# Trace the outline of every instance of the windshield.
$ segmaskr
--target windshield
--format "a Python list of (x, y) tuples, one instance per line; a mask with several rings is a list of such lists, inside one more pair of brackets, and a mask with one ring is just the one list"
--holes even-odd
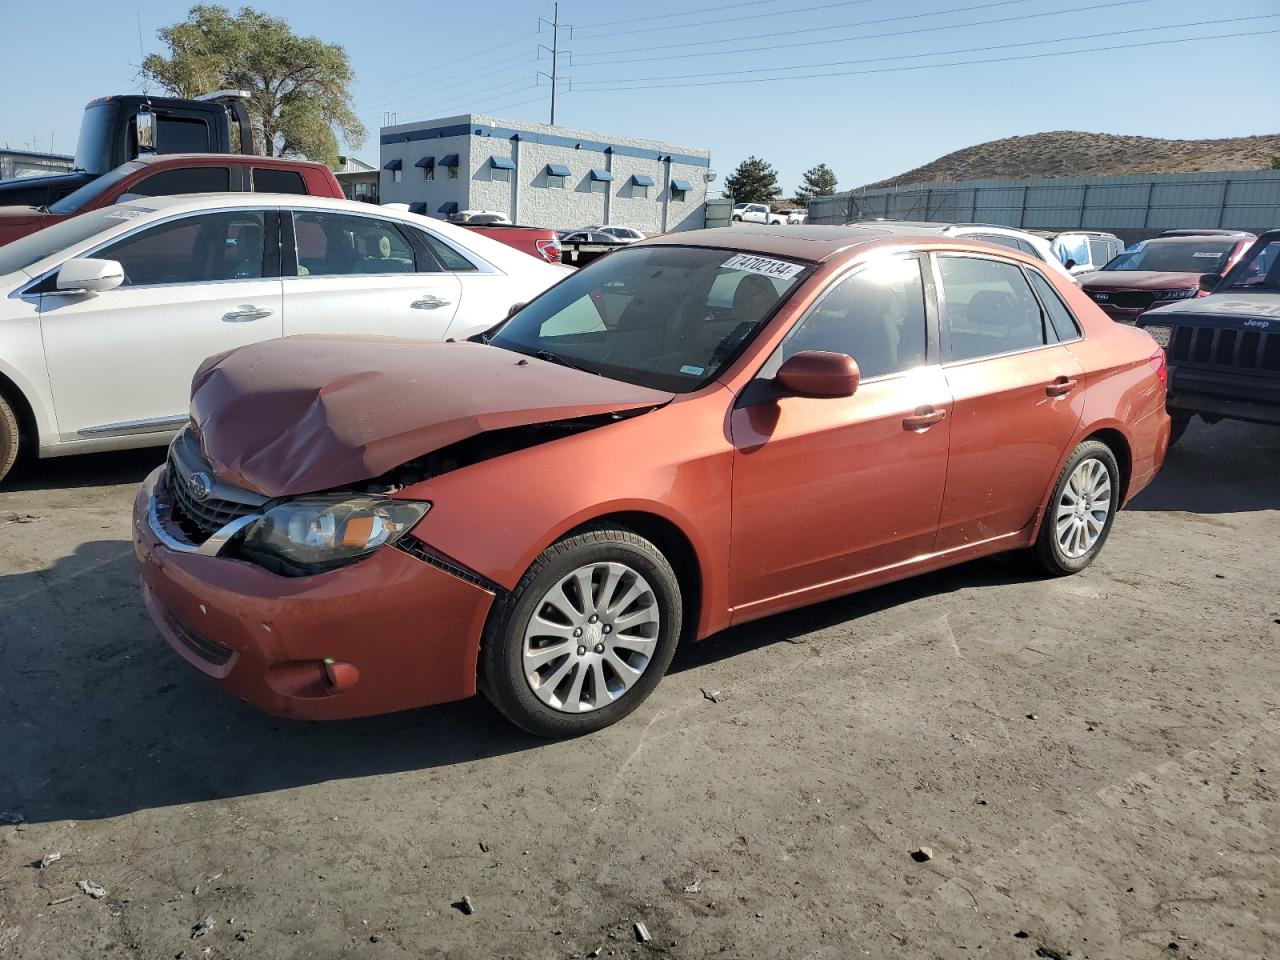
[(108, 101), (87, 106), (83, 115), (75, 159), (75, 168), (93, 173), (105, 173), (111, 169), (112, 141), (119, 104)]
[(1267, 243), (1256, 246), (1228, 275), (1222, 286), (1217, 289), (1249, 290), (1275, 292), (1280, 291), (1280, 240), (1273, 240)]
[(20, 238), (0, 247), (0, 277), (26, 268), (67, 247), (78, 243), (102, 231), (118, 225), (121, 221), (140, 215), (140, 211), (111, 207), (80, 215)]
[(807, 264), (725, 250), (690, 247), (624, 247), (570, 276), (516, 314), (491, 341), (494, 345), (647, 387), (685, 394), (710, 381), (750, 340), (811, 271)]
[(132, 161), (116, 168), (79, 188), (48, 207), (49, 213), (67, 215), (74, 214), (126, 177), (146, 165), (138, 161)]
[(1180, 240), (1163, 241), (1153, 240), (1147, 242), (1141, 249), (1120, 255), (1103, 267), (1104, 271), (1145, 271), (1205, 274), (1221, 272), (1235, 245), (1235, 241), (1219, 241), (1207, 240), (1195, 242)]

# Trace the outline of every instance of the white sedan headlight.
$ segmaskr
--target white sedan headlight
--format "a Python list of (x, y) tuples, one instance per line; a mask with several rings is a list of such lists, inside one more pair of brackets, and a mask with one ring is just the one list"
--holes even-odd
[(399, 539), (421, 520), (430, 508), (430, 503), (370, 497), (338, 495), (301, 497), (278, 504), (247, 528), (240, 549), (247, 557), (265, 560), (267, 566), (296, 574), (314, 573), (351, 562)]

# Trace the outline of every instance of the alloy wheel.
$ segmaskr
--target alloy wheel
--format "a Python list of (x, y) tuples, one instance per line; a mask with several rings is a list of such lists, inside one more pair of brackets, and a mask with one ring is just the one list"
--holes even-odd
[(1075, 468), (1063, 488), (1055, 509), (1055, 530), (1058, 547), (1067, 558), (1077, 560), (1088, 554), (1096, 545), (1105, 529), (1112, 509), (1112, 487), (1110, 475), (1105, 464), (1097, 459), (1089, 458), (1081, 461)]
[(526, 680), (539, 700), (556, 710), (569, 713), (586, 713), (605, 706), (624, 696), (646, 671), (657, 645), (661, 627), (658, 600), (650, 583), (628, 564), (610, 561), (582, 565), (559, 580), (540, 599), (524, 632), (523, 663)]

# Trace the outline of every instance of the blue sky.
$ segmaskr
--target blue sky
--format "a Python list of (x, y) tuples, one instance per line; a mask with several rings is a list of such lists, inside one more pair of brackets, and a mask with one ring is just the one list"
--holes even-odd
[[(751, 152), (774, 163), (789, 194), (806, 168), (826, 161), (847, 188), (890, 176), (967, 145), (1005, 136), (1066, 129), (1179, 138), (1224, 137), (1276, 132), (1280, 119), (1270, 96), (1251, 93), (1280, 55), (1280, 27), (1279, 0), (1073, 0), (853, 0), (698, 0), (603, 4), (564, 0), (560, 20), (575, 26), (563, 59), (558, 123), (608, 134), (643, 136), (712, 150), (713, 166), (723, 177)], [(265, 0), (256, 6), (289, 20), (296, 31), (345, 45), (357, 75), (352, 98), (371, 135), (353, 154), (377, 162), (377, 128), (391, 111), (400, 123), (475, 110), (518, 119), (547, 120), (549, 87), (535, 87), (539, 43), (550, 44), (550, 33), (537, 34), (539, 16), (551, 17), (552, 3), (528, 2), (354, 4), (346, 0)], [(183, 18), (188, 5), (144, 0), (109, 8), (79, 0), (51, 4), (4, 2), (0, 49), (11, 91), (0, 110), (0, 144), (72, 151), (84, 102), (98, 95), (138, 91), (139, 22), (145, 51), (160, 51), (156, 28)], [(1043, 53), (1130, 44), (1152, 45), (1027, 59)], [(1152, 42), (1222, 34), (1246, 35), (1158, 46)], [(937, 65), (999, 58), (1004, 62)]]

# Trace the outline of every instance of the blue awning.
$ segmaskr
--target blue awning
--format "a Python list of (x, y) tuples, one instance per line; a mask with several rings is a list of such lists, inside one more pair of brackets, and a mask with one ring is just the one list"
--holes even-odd
[(459, 166), (459, 157), (455, 153), (441, 158), (440, 165), (446, 167), (455, 167)]
[(389, 161), (385, 164), (383, 169), (390, 171), (400, 171), (402, 168), (402, 160), (397, 158)]
[(636, 186), (651, 187), (655, 185), (655, 182), (653, 178), (646, 175), (634, 174), (631, 179), (632, 184)]
[(515, 170), (515, 164), (513, 160), (509, 158), (496, 156), (491, 156), (489, 162), (490, 166), (494, 169), (509, 170)]
[(546, 167), (546, 173), (548, 176), (561, 177), (567, 177), (571, 176), (571, 171), (569, 167), (562, 164), (548, 163)]
[(427, 214), (427, 202), (413, 202), (409, 204), (409, 211), (418, 214)]
[(455, 202), (446, 202), (439, 207), (437, 212), (446, 215), (450, 215), (458, 212), (458, 204)]
[(614, 178), (612, 174), (608, 170), (600, 169), (591, 169), (590, 174), (591, 180), (599, 182), (612, 182)]
[(675, 190), (683, 192), (692, 192), (693, 188), (689, 181), (680, 179), (673, 179), (671, 182), (671, 187)]
[(433, 168), (435, 165), (435, 158), (432, 156), (424, 156), (417, 161), (416, 160), (415, 166), (421, 168)]

